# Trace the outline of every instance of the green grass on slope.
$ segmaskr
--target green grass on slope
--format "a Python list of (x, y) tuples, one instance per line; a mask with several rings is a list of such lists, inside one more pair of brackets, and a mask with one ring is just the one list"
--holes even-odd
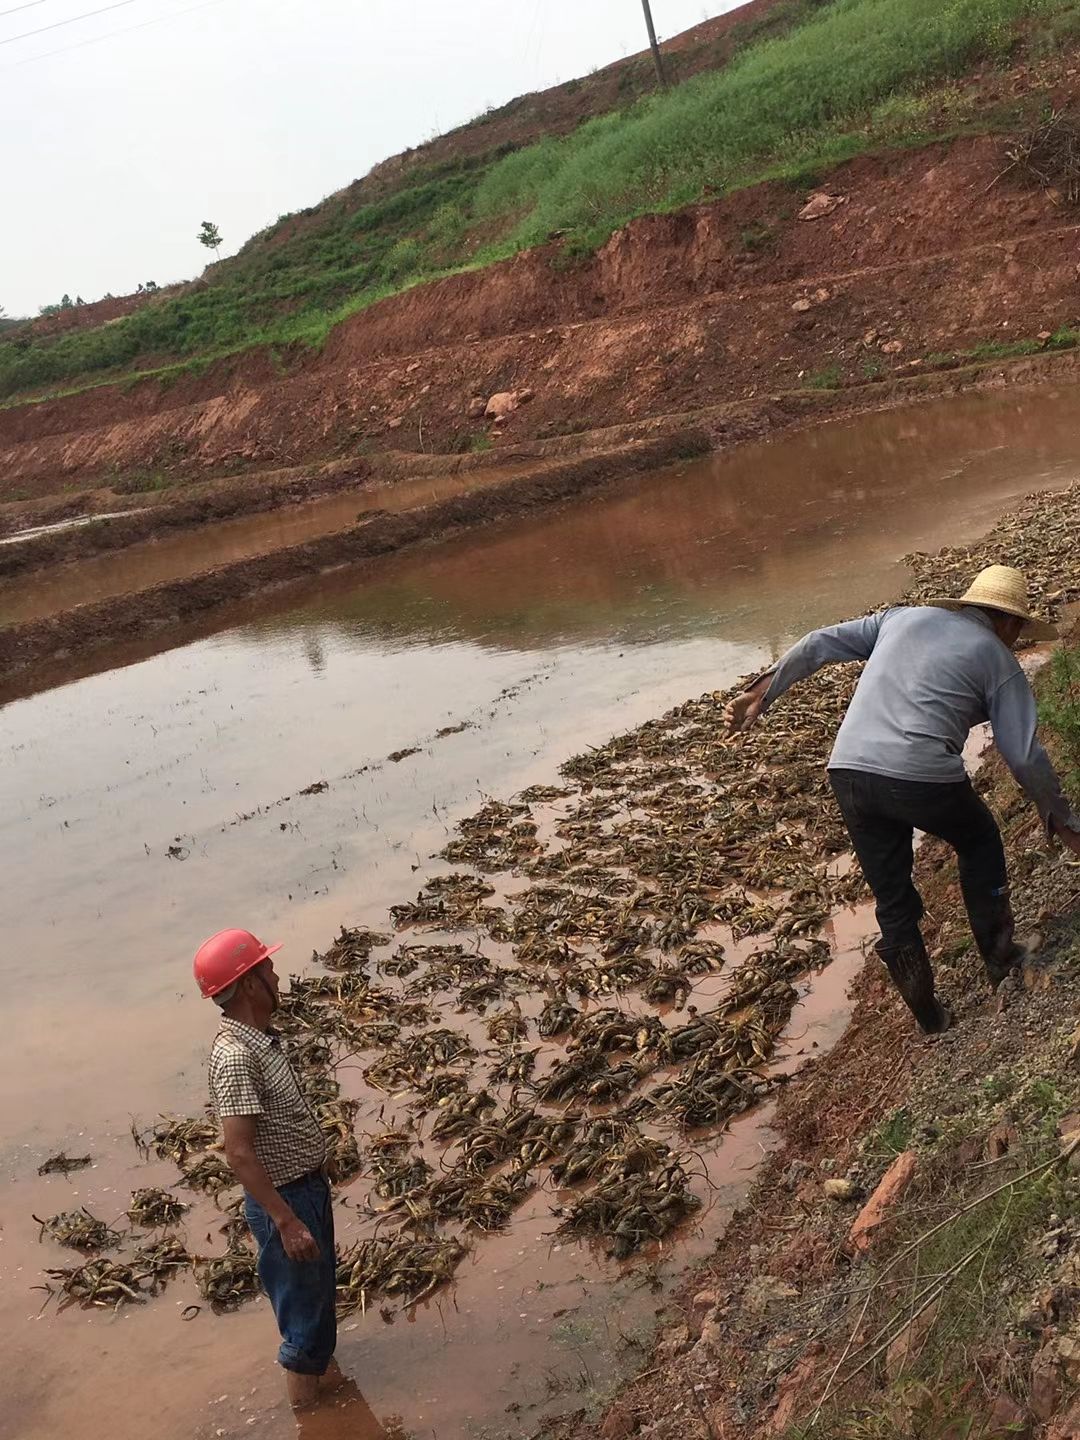
[[(318, 339), (347, 298), (361, 296), (368, 302), (411, 284), (425, 264), (438, 269), (454, 262), (460, 250), (468, 202), (476, 182), (476, 165), (467, 162), (426, 177), (379, 203), (351, 211), (329, 205), (327, 219), (281, 244), (250, 242), (241, 255), (222, 263), (206, 284), (193, 284), (185, 294), (147, 304), (129, 316), (94, 330), (73, 332), (55, 339), (36, 340), (24, 333), (0, 343), (0, 396), (94, 372), (129, 366), (139, 357), (183, 357), (220, 354), (255, 344)], [(415, 238), (418, 229), (426, 235), (423, 248)]]
[(520, 245), (535, 244), (556, 229), (592, 237), (609, 233), (636, 213), (682, 205), (700, 197), (707, 187), (722, 190), (745, 182), (805, 145), (806, 139), (858, 121), (895, 94), (966, 71), (979, 57), (1008, 53), (1016, 23), (1038, 9), (1055, 8), (1040, 0), (837, 0), (787, 36), (759, 44), (739, 54), (726, 69), (699, 76), (665, 94), (641, 102), (628, 113), (604, 116), (589, 122), (564, 140), (551, 140), (512, 155), (493, 166), (479, 187), (475, 204), (478, 215), (525, 212), (515, 237)]
[(333, 199), (302, 218), (292, 238), (270, 231), (183, 295), (160, 300), (98, 329), (39, 341), (22, 332), (0, 342), (0, 399), (38, 388), (193, 357), (215, 357), (254, 345), (320, 344), (334, 326), (356, 310), (426, 279), (495, 260), (563, 232), (568, 256), (592, 248), (633, 215), (673, 208), (762, 178), (799, 176), (840, 162), (874, 144), (906, 142), (963, 119), (964, 95), (947, 82), (984, 58), (1006, 57), (1017, 43), (1019, 21), (1036, 19), (1036, 31), (1057, 42), (1080, 29), (1079, 0), (791, 0), (777, 22), (795, 27), (776, 38), (773, 28), (749, 27), (748, 43), (728, 65), (585, 124), (564, 139), (548, 139), (512, 153), (409, 171), (399, 191), (355, 211)]

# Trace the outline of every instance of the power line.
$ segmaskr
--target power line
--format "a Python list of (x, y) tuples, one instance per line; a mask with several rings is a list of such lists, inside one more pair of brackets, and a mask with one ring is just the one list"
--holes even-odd
[(113, 3), (95, 10), (71, 17), (34, 30), (0, 40), (0, 44), (8, 44), (68, 25), (136, 2), (136, 0), (115, 0)]
[(26, 3), (18, 5), (6, 10), (0, 11), (0, 18), (10, 15), (27, 8), (31, 8), (44, 2), (44, 0), (26, 0)]
[(183, 16), (222, 2), (219, 0), (202, 0), (202, 3), (126, 27), (95, 37), (34, 56), (28, 57), (1, 68), (9, 69), (48, 58), (91, 45), (95, 44)]

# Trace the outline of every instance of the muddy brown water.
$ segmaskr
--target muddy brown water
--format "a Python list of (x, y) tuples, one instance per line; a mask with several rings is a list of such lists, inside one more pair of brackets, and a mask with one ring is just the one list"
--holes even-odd
[[(237, 517), (159, 537), (35, 574), (32, 584), (20, 579), (0, 581), (0, 623), (17, 623), (48, 616), (76, 606), (183, 577), (199, 571), (264, 554), (346, 529), (379, 514), (411, 510), (499, 483), (499, 473), (482, 471), (417, 478), (332, 495), (276, 510)], [(132, 511), (97, 517), (83, 517), (18, 533), (0, 542), (10, 545), (42, 535), (104, 522)]]
[[(0, 1307), (8, 1360), (0, 1387), (0, 1436), (40, 1440), (66, 1431), (87, 1440), (293, 1434), (278, 1395), (272, 1320), (263, 1302), (226, 1317), (179, 1318), (193, 1294), (179, 1282), (150, 1304), (113, 1313), (41, 1310), (40, 1269), (73, 1256), (43, 1241), (30, 1217), (86, 1204), (105, 1219), (120, 1216), (135, 1185), (175, 1181), (172, 1165), (142, 1163), (129, 1140), (130, 1117), (199, 1110), (213, 1016), (191, 991), (189, 963), (194, 944), (222, 924), (243, 923), (285, 943), (280, 969), (297, 969), (345, 923), (384, 926), (386, 905), (415, 894), (455, 821), (482, 800), (554, 778), (560, 759), (685, 699), (758, 668), (804, 629), (884, 601), (904, 587), (903, 553), (976, 536), (1015, 495), (1071, 482), (1080, 470), (1074, 391), (978, 396), (840, 424), (625, 485), (609, 496), (396, 559), (361, 586), (344, 572), (213, 636), (16, 701), (3, 710), (3, 974), (7, 1023), (0, 1069), (0, 1181), (3, 1185)], [(695, 1137), (704, 1210), (661, 1249), (619, 1268), (595, 1248), (554, 1242), (551, 1192), (539, 1189), (504, 1235), (479, 1240), (452, 1288), (388, 1324), (376, 1310), (346, 1320), (339, 1355), (363, 1393), (303, 1424), (306, 1436), (404, 1435), (442, 1440), (529, 1435), (546, 1415), (594, 1403), (640, 1362), (664, 1295), (686, 1263), (707, 1253), (771, 1141), (767, 1109), (741, 1119), (724, 1137)], [(845, 992), (870, 923), (865, 911), (838, 916), (829, 933), (838, 959), (807, 991), (778, 1057), (788, 1069), (834, 1041), (846, 1021)], [(58, 1149), (95, 1156), (93, 1170), (41, 1179), (36, 1166)], [(192, 1251), (220, 1249), (213, 1210), (202, 1208), (186, 1234)], [(343, 1239), (360, 1230), (361, 1179), (337, 1209)], [(374, 1099), (367, 1097), (357, 1130), (375, 1128)]]

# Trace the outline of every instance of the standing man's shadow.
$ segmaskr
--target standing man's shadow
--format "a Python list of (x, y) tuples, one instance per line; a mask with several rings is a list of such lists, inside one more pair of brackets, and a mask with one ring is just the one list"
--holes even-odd
[(390, 1430), (384, 1427), (374, 1414), (354, 1381), (347, 1378), (338, 1389), (326, 1395), (316, 1407), (296, 1414), (298, 1440), (407, 1440), (406, 1433), (395, 1426)]

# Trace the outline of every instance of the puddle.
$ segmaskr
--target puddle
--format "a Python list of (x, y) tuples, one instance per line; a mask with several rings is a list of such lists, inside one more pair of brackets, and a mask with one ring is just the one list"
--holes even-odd
[[(7, 1025), (0, 1090), (16, 1097), (33, 1076), (33, 1104), (0, 1108), (0, 1176), (4, 1197), (0, 1314), (8, 1347), (0, 1435), (42, 1440), (64, 1430), (86, 1440), (201, 1437), (295, 1433), (280, 1404), (271, 1319), (263, 1303), (227, 1317), (178, 1318), (194, 1295), (180, 1282), (151, 1304), (113, 1314), (39, 1313), (41, 1265), (71, 1258), (38, 1238), (31, 1216), (86, 1203), (105, 1219), (120, 1215), (134, 1186), (176, 1179), (172, 1166), (142, 1167), (129, 1139), (130, 1116), (199, 1109), (214, 1018), (190, 988), (190, 955), (197, 941), (224, 924), (246, 924), (286, 943), (282, 970), (296, 970), (345, 923), (384, 928), (386, 907), (415, 893), (456, 820), (483, 800), (552, 779), (562, 758), (766, 663), (804, 629), (884, 601), (904, 587), (903, 553), (972, 537), (1016, 494), (1074, 479), (1074, 396), (1064, 392), (984, 397), (858, 420), (633, 483), (612, 495), (397, 559), (366, 584), (339, 573), (284, 603), (249, 607), (225, 629), (114, 669), (77, 678), (3, 709), (0, 850), (5, 876), (3, 977)], [(545, 1412), (589, 1403), (638, 1363), (664, 1292), (687, 1261), (710, 1250), (770, 1139), (767, 1108), (734, 1124), (720, 1145), (702, 1146), (704, 1211), (658, 1253), (622, 1272), (585, 1245), (552, 1250), (550, 1196), (538, 1193), (505, 1235), (481, 1241), (451, 1289), (389, 1326), (374, 1312), (348, 1320), (340, 1355), (364, 1394), (303, 1433), (352, 1436), (382, 1433), (453, 1440), (528, 1435)], [(779, 1063), (792, 1068), (836, 1040), (866, 914), (834, 921), (835, 960), (796, 1008)], [(41, 1180), (35, 1168), (58, 1149), (95, 1155), (94, 1170)], [(202, 1246), (219, 1243), (209, 1215), (194, 1236)], [(341, 1233), (360, 1224), (348, 1197)]]

